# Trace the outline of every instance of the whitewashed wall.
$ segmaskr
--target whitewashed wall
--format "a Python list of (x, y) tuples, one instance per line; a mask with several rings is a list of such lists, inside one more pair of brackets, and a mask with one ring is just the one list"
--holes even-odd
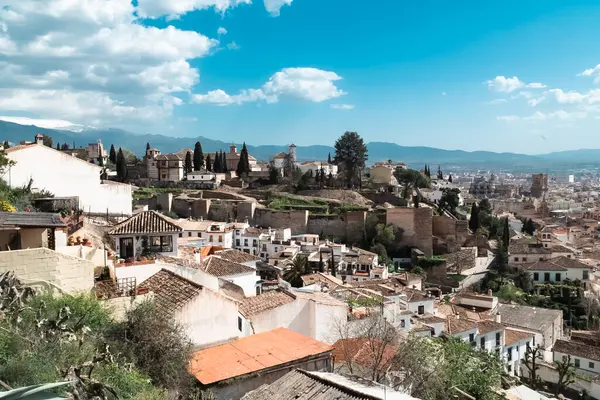
[(2, 178), (13, 187), (20, 187), (26, 185), (33, 179), (33, 189), (46, 189), (58, 197), (66, 197), (77, 196), (80, 202), (79, 206), (86, 212), (99, 213), (106, 213), (117, 214), (132, 215), (132, 190), (130, 185), (116, 184), (112, 183), (104, 184), (100, 181), (101, 167), (92, 164), (43, 145), (32, 145), (22, 149), (8, 152), (6, 156), (17, 163)]

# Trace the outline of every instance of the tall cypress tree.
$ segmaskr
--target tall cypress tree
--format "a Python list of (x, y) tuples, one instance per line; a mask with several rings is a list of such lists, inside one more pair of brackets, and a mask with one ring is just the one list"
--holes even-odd
[(509, 223), (508, 218), (504, 218), (503, 225), (503, 232), (502, 239), (504, 248), (507, 249), (509, 245), (510, 239)]
[(452, 175), (450, 174), (449, 173), (448, 182), (450, 183), (454, 182), (453, 181)]
[(476, 203), (474, 202), (471, 209), (471, 214), (469, 222), (469, 227), (472, 232), (476, 232), (479, 228), (479, 209)]
[(328, 164), (332, 164), (331, 153), (328, 153), (328, 158), (327, 160)]
[(109, 155), (109, 161), (110, 159), (111, 163), (116, 164), (117, 162), (117, 154), (115, 150), (115, 148), (113, 144), (111, 144)]
[(217, 173), (222, 173), (221, 166), (221, 159), (220, 152), (218, 151), (215, 152), (215, 157), (214, 162), (213, 171)]
[(10, 148), (10, 145), (8, 141), (6, 139), (3, 144), (3, 148), (6, 149)]
[(146, 151), (150, 150), (150, 148), (151, 148), (149, 143), (147, 141), (146, 147)]
[(249, 157), (248, 151), (245, 143), (244, 141), (243, 146), (240, 155), (236, 172), (237, 172), (238, 176), (246, 175), (250, 172)]
[(121, 181), (125, 181), (125, 180), (127, 176), (127, 161), (125, 157), (121, 148), (120, 147), (117, 156), (116, 164), (117, 168), (117, 175)]
[(198, 140), (195, 144), (193, 156), (194, 171), (200, 171), (204, 165), (204, 157), (202, 148), (201, 144)]
[(56, 149), (56, 150), (60, 151), (61, 150), (61, 146), (59, 142), (57, 142)]
[(206, 162), (206, 167), (207, 171), (212, 172), (213, 168), (212, 161), (210, 155), (211, 154), (207, 154), (205, 162)]
[(336, 268), (334, 255), (333, 248), (331, 251), (331, 275), (335, 277), (337, 274), (337, 268)]
[(227, 152), (221, 151), (221, 162), (222, 172), (224, 173), (229, 171), (229, 168), (227, 164), (226, 153)]
[(186, 154), (184, 164), (184, 171), (186, 175), (190, 173), (193, 169), (192, 152), (189, 152), (189, 150)]

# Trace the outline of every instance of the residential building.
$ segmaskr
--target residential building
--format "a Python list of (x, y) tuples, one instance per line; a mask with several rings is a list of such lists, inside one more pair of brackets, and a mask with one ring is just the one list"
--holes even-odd
[(236, 327), (237, 306), (235, 300), (226, 296), (223, 292), (210, 290), (206, 287), (166, 269), (162, 269), (157, 273), (153, 275), (139, 285), (139, 289), (146, 289), (152, 292), (155, 304), (159, 313), (178, 322), (185, 327), (188, 336), (194, 345), (199, 346), (221, 342), (225, 340), (234, 339), (239, 336)]
[(504, 331), (504, 347), (503, 351), (505, 364), (509, 375), (518, 376), (522, 375), (521, 370), (525, 358), (527, 347), (532, 345), (534, 338), (534, 334), (530, 332), (507, 328)]
[(155, 158), (156, 163), (151, 165), (155, 165), (156, 173), (152, 172), (147, 173), (149, 176), (154, 175), (158, 175), (158, 181), (163, 181), (180, 182), (184, 177), (184, 159), (180, 156), (176, 154), (167, 154), (165, 155), (157, 155)]
[(36, 142), (15, 146), (5, 150), (6, 157), (16, 163), (8, 168), (2, 179), (6, 181), (10, 187), (17, 188), (31, 186), (32, 191), (40, 191), (45, 190), (57, 197), (76, 197), (78, 201), (78, 208), (88, 213), (127, 215), (132, 215), (132, 189), (130, 185), (100, 179), (104, 168), (76, 157), (43, 145), (43, 139), (36, 138)]
[(311, 176), (316, 176), (321, 173), (321, 169), (324, 172), (325, 176), (329, 176), (330, 174), (333, 176), (337, 176), (338, 172), (338, 165), (328, 164), (327, 162), (313, 161), (307, 161), (299, 165), (300, 170), (302, 174), (309, 173), (313, 174)]
[(540, 346), (543, 352), (544, 361), (551, 362), (553, 358), (552, 349), (556, 341), (563, 338), (563, 314), (561, 310), (555, 310), (533, 307), (500, 303), (494, 313), (501, 316), (502, 323), (508, 327), (517, 330), (530, 332), (534, 334), (532, 346)]
[(292, 399), (303, 400), (417, 400), (414, 398), (401, 392), (395, 391), (380, 384), (349, 376), (323, 372), (310, 372), (298, 369), (288, 373), (270, 385), (263, 385), (259, 388), (246, 394), (241, 400), (287, 400)]
[(580, 374), (597, 376), (600, 372), (600, 335), (594, 331), (573, 331), (570, 339), (557, 340), (553, 347), (554, 357), (554, 361), (564, 361), (569, 356), (571, 356), (571, 364)]
[(370, 179), (374, 184), (384, 185), (391, 186), (397, 186), (398, 183), (394, 175), (395, 169), (389, 165), (374, 165), (369, 169)]
[(155, 211), (143, 211), (118, 224), (109, 231), (109, 236), (114, 240), (116, 253), (123, 259), (137, 259), (142, 256), (154, 254), (159, 254), (165, 256), (177, 257), (178, 253), (177, 240), (183, 229)]
[(594, 268), (575, 259), (562, 256), (554, 258), (540, 261), (529, 264), (522, 264), (519, 267), (529, 272), (534, 284), (545, 283), (551, 283), (558, 284), (563, 282), (567, 279), (573, 281), (580, 280), (585, 290), (588, 286), (590, 273)]
[(100, 139), (96, 143), (92, 143), (88, 144), (87, 154), (88, 162), (102, 166), (106, 166), (108, 161), (108, 155)]
[(214, 276), (232, 283), (240, 287), (243, 291), (244, 296), (249, 297), (254, 296), (260, 292), (260, 277), (257, 272), (256, 268), (222, 258), (218, 255), (211, 255), (204, 259), (200, 264), (199, 269), (210, 275)]
[(299, 368), (304, 370), (330, 372), (333, 366), (332, 361), (332, 347), (326, 344), (307, 337), (286, 328), (279, 328), (270, 331), (245, 337), (226, 344), (197, 351), (193, 354), (189, 369), (190, 373), (197, 379), (203, 389), (210, 389), (217, 399), (240, 399), (247, 393), (274, 382), (289, 372)]
[(27, 212), (0, 212), (0, 251), (45, 247), (54, 250), (58, 247), (67, 246), (67, 224), (62, 221), (59, 214)]

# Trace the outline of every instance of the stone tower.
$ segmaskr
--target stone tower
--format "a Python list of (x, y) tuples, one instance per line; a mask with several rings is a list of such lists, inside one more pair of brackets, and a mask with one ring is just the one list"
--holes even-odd
[(288, 153), (291, 165), (296, 165), (297, 158), (296, 157), (296, 145), (292, 143), (292, 144), (289, 145), (289, 148)]
[(544, 196), (548, 189), (548, 174), (533, 174), (532, 177), (531, 196), (535, 198), (541, 198), (546, 196)]

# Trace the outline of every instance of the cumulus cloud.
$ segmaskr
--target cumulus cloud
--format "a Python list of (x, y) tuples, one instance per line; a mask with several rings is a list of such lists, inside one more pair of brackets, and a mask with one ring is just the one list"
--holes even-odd
[(273, 16), (279, 16), (280, 14), (280, 10), (283, 6), (288, 5), (288, 6), (292, 4), (293, 0), (264, 0), (264, 5), (266, 10)]
[(497, 76), (496, 78), (483, 82), (487, 84), (489, 89), (497, 92), (510, 93), (516, 90), (524, 88), (535, 89), (545, 88), (546, 86), (544, 84), (535, 82), (531, 83), (525, 83), (515, 76), (511, 78), (502, 76)]
[(589, 69), (587, 69), (582, 72), (577, 75), (579, 76), (588, 77), (595, 76), (594, 82), (596, 83), (600, 83), (600, 64), (598, 64), (594, 67)]
[(552, 89), (547, 92), (552, 94), (557, 102), (563, 104), (577, 104), (581, 103), (592, 104), (600, 102), (600, 89), (595, 89), (590, 91), (586, 93), (582, 93), (575, 91), (564, 92), (562, 89)]
[(180, 95), (191, 91), (193, 86), (199, 82), (199, 72), (189, 64), (189, 60), (210, 55), (219, 42), (194, 31), (181, 30), (169, 25), (165, 28), (147, 27), (138, 23), (135, 9), (130, 0), (89, 0), (85, 1), (63, 0), (4, 0), (0, 13), (0, 93), (0, 108), (9, 111), (29, 112), (46, 119), (64, 119), (88, 125), (108, 125), (124, 121), (151, 121), (171, 114), (173, 108), (183, 103)]
[(226, 35), (227, 33), (227, 29), (223, 27), (219, 27), (217, 31), (217, 34), (220, 35)]
[(331, 108), (335, 109), (344, 110), (351, 110), (355, 108), (355, 106), (350, 104), (331, 104)]
[(158, 18), (166, 15), (171, 19), (179, 17), (191, 11), (200, 10), (211, 8), (218, 12), (223, 13), (229, 9), (237, 6), (241, 4), (251, 4), (251, 0), (138, 0), (138, 14), (143, 18)]
[(292, 97), (314, 102), (320, 102), (341, 96), (347, 93), (335, 86), (335, 82), (343, 79), (334, 72), (326, 71), (314, 68), (286, 68), (271, 76), (269, 80), (258, 89), (252, 89), (242, 90), (238, 95), (231, 95), (220, 89), (203, 94), (194, 95), (192, 101), (196, 103), (211, 103), (224, 106), (224, 105), (241, 104), (246, 102), (265, 101), (269, 103), (277, 102), (282, 97)]

